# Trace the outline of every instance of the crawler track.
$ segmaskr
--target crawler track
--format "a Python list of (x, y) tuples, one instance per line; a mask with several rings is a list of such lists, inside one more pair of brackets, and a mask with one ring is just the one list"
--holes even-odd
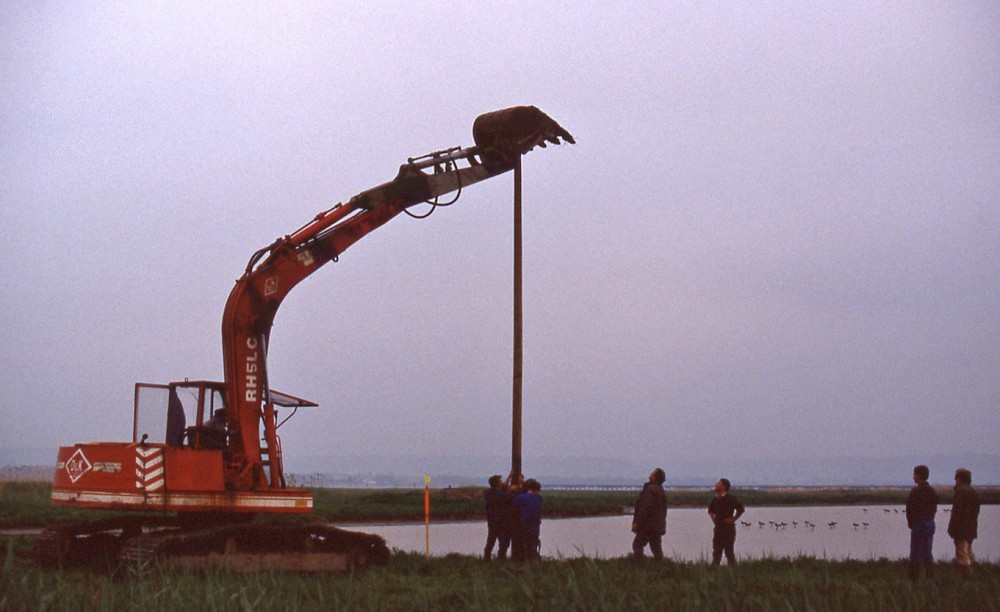
[(54, 526), (46, 529), (36, 536), (35, 545), (36, 558), (43, 568), (57, 568), (87, 567), (103, 570), (112, 570), (117, 566), (119, 555), (123, 545), (140, 534), (146, 529), (168, 527), (177, 525), (175, 518), (162, 516), (119, 516), (105, 519)]
[(199, 529), (191, 531), (175, 530), (152, 532), (129, 539), (121, 549), (119, 557), (124, 567), (197, 568), (225, 567), (235, 572), (251, 572), (271, 569), (307, 572), (337, 572), (357, 570), (388, 562), (389, 550), (380, 536), (343, 530), (321, 521), (298, 523), (276, 523), (256, 522)]
[(388, 562), (389, 554), (385, 541), (380, 536), (344, 530), (322, 521), (290, 522), (253, 522), (185, 529), (164, 523), (169, 521), (116, 518), (47, 529), (36, 538), (36, 555), (42, 567), (84, 567), (111, 572), (129, 569), (215, 568), (224, 567), (236, 572), (250, 572), (274, 569), (284, 571), (315, 572), (341, 572), (358, 570)]

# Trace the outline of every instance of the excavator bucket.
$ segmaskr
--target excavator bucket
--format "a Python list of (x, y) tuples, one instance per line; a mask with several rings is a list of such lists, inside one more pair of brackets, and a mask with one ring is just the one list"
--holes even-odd
[(537, 146), (545, 147), (546, 143), (559, 144), (563, 141), (575, 145), (572, 135), (549, 116), (534, 106), (518, 106), (482, 114), (476, 119), (473, 126), (473, 137), (482, 157), (484, 164), (491, 168), (512, 167), (517, 156), (525, 154)]

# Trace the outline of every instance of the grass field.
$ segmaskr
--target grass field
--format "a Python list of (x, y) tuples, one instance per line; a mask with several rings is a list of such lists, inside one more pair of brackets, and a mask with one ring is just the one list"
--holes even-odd
[(595, 560), (591, 559), (549, 560), (522, 567), (454, 555), (426, 560), (421, 555), (395, 553), (388, 565), (355, 575), (302, 575), (274, 572), (240, 575), (222, 571), (201, 573), (145, 571), (129, 572), (117, 579), (82, 571), (41, 571), (32, 562), (27, 538), (0, 538), (0, 610), (341, 610), (454, 610), (663, 610), (1000, 610), (1000, 565), (979, 566), (974, 580), (964, 581), (951, 566), (938, 564), (934, 583), (907, 581), (905, 561), (831, 562), (807, 558), (762, 560), (720, 569), (697, 563), (647, 562), (638, 566), (628, 559)]
[[(550, 559), (524, 567), (454, 555), (427, 560), (417, 554), (394, 552), (389, 564), (357, 575), (305, 575), (271, 572), (237, 576), (224, 571), (206, 573), (127, 571), (118, 579), (86, 571), (40, 570), (33, 559), (31, 536), (0, 536), (0, 610), (224, 610), (453, 609), (628, 610), (632, 609), (783, 610), (1000, 610), (1000, 564), (979, 565), (975, 580), (965, 582), (949, 564), (938, 563), (934, 584), (908, 582), (905, 561), (828, 561), (809, 558), (751, 560), (735, 567), (712, 568), (704, 563), (650, 562), (637, 566), (629, 559)], [(316, 489), (316, 514), (339, 521), (419, 518), (423, 507), (423, 490), (346, 490)], [(96, 518), (94, 513), (50, 507), (47, 482), (0, 482), (0, 504), (3, 527), (39, 526), (47, 523)], [(808, 504), (901, 504), (905, 491), (835, 490), (779, 491), (740, 491), (750, 505)], [(635, 492), (546, 491), (546, 515), (577, 516), (617, 512), (634, 501)], [(434, 517), (478, 517), (482, 505), (479, 489), (432, 490)], [(708, 498), (704, 492), (672, 492), (671, 505), (702, 505)], [(983, 500), (996, 501), (996, 491), (988, 491)]]

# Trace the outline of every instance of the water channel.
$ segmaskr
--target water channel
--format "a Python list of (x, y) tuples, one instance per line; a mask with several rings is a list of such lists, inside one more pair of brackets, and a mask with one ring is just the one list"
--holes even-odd
[[(802, 555), (837, 560), (899, 559), (909, 556), (909, 533), (902, 507), (889, 506), (787, 507), (749, 507), (738, 527), (736, 549), (738, 558), (786, 557)], [(630, 516), (607, 517), (567, 519), (543, 519), (541, 535), (543, 557), (580, 557), (612, 558), (631, 554)], [(712, 526), (705, 509), (680, 508), (668, 510), (666, 535), (663, 542), (664, 554), (678, 561), (699, 561), (711, 558)], [(430, 553), (436, 557), (448, 554), (481, 555), (487, 530), (483, 521), (437, 522), (432, 521), (430, 527)], [(350, 529), (379, 534), (387, 540), (390, 548), (423, 553), (425, 549), (425, 525), (421, 524), (387, 524), (350, 525)], [(972, 547), (978, 561), (1000, 562), (1000, 505), (982, 506), (979, 522), (979, 536)], [(942, 505), (937, 515), (934, 554), (938, 561), (952, 561), (955, 547), (946, 533), (950, 507)]]

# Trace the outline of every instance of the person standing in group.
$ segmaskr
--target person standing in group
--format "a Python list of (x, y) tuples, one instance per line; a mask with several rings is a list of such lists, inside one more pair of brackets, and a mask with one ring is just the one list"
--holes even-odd
[(483, 492), (487, 522), (488, 534), (483, 556), (485, 560), (491, 560), (494, 545), (498, 543), (498, 559), (505, 559), (509, 543), (509, 531), (503, 527), (506, 519), (504, 513), (506, 486), (500, 475), (493, 475), (488, 480), (490, 487)]
[(978, 519), (980, 508), (980, 502), (978, 494), (971, 484), (972, 477), (970, 469), (960, 468), (955, 473), (954, 496), (948, 528), (948, 535), (953, 538), (955, 546), (955, 560), (965, 578), (973, 578), (972, 565), (974, 561), (972, 550), (972, 541), (977, 537)]
[(661, 468), (657, 468), (652, 471), (635, 504), (635, 510), (631, 530), (635, 535), (632, 546), (635, 560), (640, 561), (644, 556), (644, 549), (647, 543), (655, 560), (663, 559), (662, 544), (662, 538), (665, 533), (665, 525), (667, 510), (667, 500), (663, 485), (665, 481), (665, 472)]
[(507, 487), (504, 493), (502, 512), (504, 516), (503, 525), (510, 543), (511, 559), (519, 562), (524, 560), (523, 543), (520, 524), (519, 512), (514, 503), (516, 497), (523, 492), (525, 483), (523, 474), (511, 472), (506, 482)]
[(914, 581), (918, 579), (920, 566), (925, 566), (927, 580), (933, 579), (933, 555), (932, 550), (935, 527), (934, 518), (937, 510), (938, 498), (936, 491), (928, 484), (929, 474), (929, 468), (925, 465), (916, 465), (913, 471), (913, 480), (916, 485), (910, 492), (906, 505), (906, 519), (911, 533), (910, 560), (908, 570), (909, 578)]
[(520, 528), (521, 548), (520, 553), (525, 561), (539, 560), (540, 556), (540, 528), (543, 500), (540, 494), (541, 485), (537, 480), (530, 478), (524, 484), (524, 492), (517, 495), (514, 500), (514, 506), (518, 512)]
[(734, 547), (736, 535), (736, 521), (742, 516), (745, 511), (743, 504), (734, 496), (729, 493), (731, 483), (727, 478), (722, 478), (715, 484), (715, 496), (709, 505), (708, 512), (714, 524), (713, 539), (713, 565), (720, 565), (722, 554), (725, 553), (728, 565), (733, 565), (737, 563), (734, 551)]

